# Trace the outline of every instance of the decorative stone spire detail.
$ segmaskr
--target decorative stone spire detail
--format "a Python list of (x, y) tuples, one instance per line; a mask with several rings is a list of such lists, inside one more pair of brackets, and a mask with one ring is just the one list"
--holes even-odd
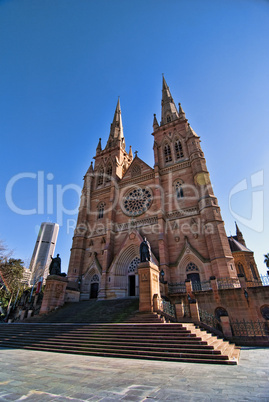
[(102, 150), (101, 142), (101, 138), (99, 138), (99, 140), (96, 150), (96, 154), (99, 154)]
[(167, 124), (168, 123), (179, 118), (179, 115), (175, 104), (171, 94), (168, 86), (165, 80), (164, 75), (163, 77), (162, 98), (162, 114), (161, 125)]
[(194, 130), (192, 128), (188, 122), (188, 135), (189, 137), (193, 136), (198, 137), (198, 136)]
[(159, 126), (159, 124), (156, 117), (156, 114), (154, 114), (153, 125), (154, 132)]
[(129, 155), (131, 159), (133, 159), (132, 146), (130, 146), (129, 151)]
[(93, 163), (91, 160), (91, 164), (87, 172), (88, 173), (93, 173)]
[(241, 244), (246, 247), (246, 244), (244, 239), (243, 236), (242, 232), (240, 231), (236, 222), (235, 221), (236, 231), (237, 241)]
[(181, 120), (185, 120), (186, 118), (184, 110), (182, 108), (181, 103), (178, 104), (179, 110), (179, 119)]
[(120, 100), (118, 99), (113, 121), (111, 125), (109, 138), (108, 139), (106, 147), (107, 148), (113, 147), (119, 144), (120, 144), (123, 149), (125, 149), (125, 140), (123, 132), (122, 119), (121, 115)]

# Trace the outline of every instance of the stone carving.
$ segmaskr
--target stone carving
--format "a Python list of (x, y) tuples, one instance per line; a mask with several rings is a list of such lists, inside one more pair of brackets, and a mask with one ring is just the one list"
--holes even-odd
[(151, 249), (150, 244), (147, 240), (145, 236), (143, 239), (143, 241), (140, 245), (140, 262), (146, 262), (151, 261)]

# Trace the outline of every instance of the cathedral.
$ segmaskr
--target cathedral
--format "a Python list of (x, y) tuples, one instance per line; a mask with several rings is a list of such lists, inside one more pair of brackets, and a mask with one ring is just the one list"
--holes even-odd
[(191, 127), (180, 103), (176, 106), (167, 83), (163, 76), (160, 122), (154, 114), (153, 123), (153, 137), (154, 167), (150, 166), (138, 157), (133, 155), (131, 146), (126, 151), (120, 104), (118, 100), (108, 139), (104, 148), (99, 139), (94, 160), (85, 174), (77, 223), (74, 234), (68, 271), (68, 281), (76, 285), (80, 292), (80, 300), (86, 300), (90, 298), (109, 299), (139, 296), (138, 265), (140, 261), (139, 247), (145, 236), (151, 247), (151, 260), (159, 269), (161, 281), (170, 285), (161, 287), (162, 297), (169, 297), (169, 286), (184, 284), (187, 279), (201, 289), (201, 284), (213, 278), (238, 281), (237, 274), (243, 274), (248, 281), (259, 280), (259, 275), (252, 252), (247, 248), (242, 234), (236, 224), (236, 236), (227, 237), (217, 199), (213, 191), (199, 137)]

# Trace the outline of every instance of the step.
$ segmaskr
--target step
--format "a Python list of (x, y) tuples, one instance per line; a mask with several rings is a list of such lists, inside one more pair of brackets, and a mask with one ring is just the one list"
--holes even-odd
[(180, 357), (175, 358), (170, 356), (149, 356), (141, 355), (137, 353), (134, 355), (128, 354), (122, 355), (116, 354), (118, 353), (100, 352), (95, 351), (89, 353), (81, 352), (76, 350), (72, 351), (64, 350), (48, 350), (47, 348), (37, 347), (34, 348), (30, 347), (22, 347), (22, 349), (36, 350), (41, 351), (61, 353), (66, 353), (75, 354), (82, 355), (80, 354), (86, 355), (104, 357), (126, 358), (133, 359), (141, 359), (152, 360), (177, 362), (196, 363), (203, 363), (232, 365), (237, 364), (236, 361), (223, 360), (213, 359), (208, 360), (199, 358), (199, 357), (194, 358)]
[(143, 323), (137, 324), (124, 323), (124, 324), (9, 324), (2, 326), (0, 336), (0, 347), (9, 347), (56, 352), (89, 355), (137, 358), (174, 361), (218, 362), (229, 364), (237, 364), (239, 353), (229, 343), (198, 329), (192, 324)]
[(165, 344), (161, 345), (160, 344), (142, 345), (139, 343), (109, 342), (105, 341), (96, 341), (94, 342), (90, 341), (81, 342), (80, 340), (69, 342), (65, 344), (61, 342), (57, 342), (53, 339), (48, 339), (42, 340), (38, 339), (24, 339), (19, 341), (12, 339), (7, 339), (0, 341), (0, 345), (12, 345), (16, 346), (31, 345), (38, 345), (59, 346), (82, 347), (87, 349), (92, 348), (98, 348), (102, 347), (119, 348), (119, 347), (123, 350), (133, 350), (143, 350), (163, 352), (174, 352), (180, 350), (190, 353), (198, 353), (221, 354), (221, 351), (208, 347), (204, 347), (203, 345), (169, 345)]

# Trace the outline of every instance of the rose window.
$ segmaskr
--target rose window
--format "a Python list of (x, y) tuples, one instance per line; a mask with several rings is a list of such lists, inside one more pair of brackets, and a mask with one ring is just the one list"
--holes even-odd
[(124, 212), (128, 215), (131, 216), (137, 216), (142, 214), (147, 211), (147, 210), (150, 206), (152, 201), (152, 194), (150, 190), (146, 188), (137, 188), (128, 192), (123, 199), (122, 203)]

